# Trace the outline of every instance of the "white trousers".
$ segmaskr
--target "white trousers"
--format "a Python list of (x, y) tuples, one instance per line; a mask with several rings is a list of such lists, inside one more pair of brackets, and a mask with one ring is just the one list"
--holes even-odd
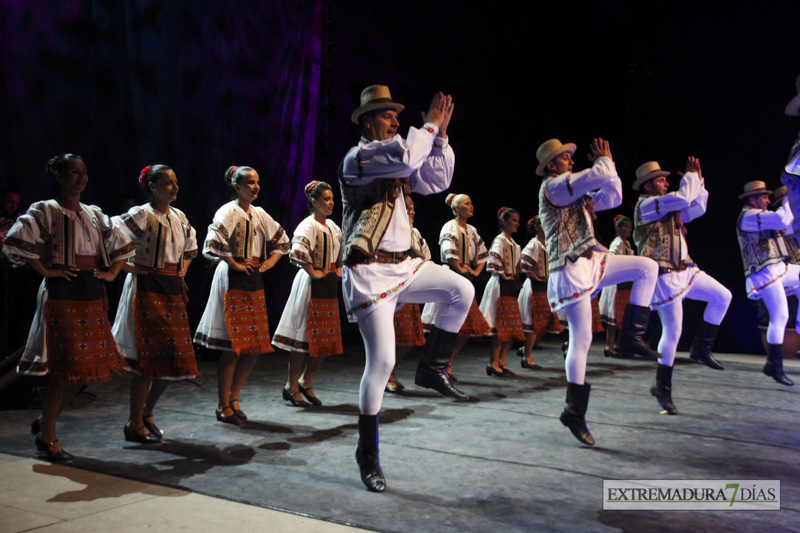
[[(691, 286), (683, 296), (685, 298), (707, 302), (704, 314), (704, 321), (713, 325), (719, 325), (724, 317), (732, 298), (731, 292), (716, 280), (701, 270), (694, 278)], [(682, 298), (658, 309), (658, 313), (662, 324), (662, 334), (658, 346), (658, 350), (662, 355), (658, 363), (668, 366), (673, 366), (678, 343), (682, 332), (683, 308)]]
[[(767, 308), (769, 315), (769, 324), (767, 332), (767, 342), (770, 344), (783, 344), (785, 328), (789, 317), (788, 305), (785, 288), (796, 289), (800, 288), (800, 265), (788, 264), (786, 275), (781, 279), (781, 283), (772, 283), (766, 288), (761, 290), (762, 299)], [(798, 311), (798, 318), (800, 318), (800, 308)], [(796, 325), (797, 330), (800, 324)]]
[(360, 386), (359, 406), (361, 414), (374, 415), (380, 411), (385, 388), (395, 363), (395, 335), (393, 317), (397, 305), (408, 303), (438, 302), (435, 326), (441, 330), (451, 332), (459, 332), (474, 299), (475, 287), (465, 278), (442, 266), (431, 264), (415, 276), (413, 283), (401, 292), (393, 305), (389, 303), (379, 306), (372, 312), (358, 319), (358, 323), (364, 342), (366, 354), (366, 363)]
[[(658, 275), (658, 264), (649, 258), (633, 256), (609, 255), (606, 261), (605, 273), (595, 289), (628, 281), (633, 281), (633, 286), (631, 290), (631, 305), (650, 306)], [(592, 323), (591, 302), (590, 298), (584, 298), (564, 308), (569, 327), (569, 346), (565, 363), (567, 381), (574, 384), (584, 384), (588, 352), (592, 342)]]

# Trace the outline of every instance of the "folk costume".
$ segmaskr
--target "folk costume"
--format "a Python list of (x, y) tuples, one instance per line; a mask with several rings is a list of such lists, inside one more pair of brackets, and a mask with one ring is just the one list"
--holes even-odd
[(619, 352), (653, 357), (652, 351), (642, 340), (647, 324), (649, 313), (647, 306), (651, 299), (657, 276), (657, 266), (654, 262), (636, 257), (619, 256), (593, 251), (596, 245), (591, 214), (587, 208), (586, 194), (593, 200), (595, 212), (619, 206), (622, 196), (621, 183), (611, 157), (597, 157), (590, 168), (576, 173), (566, 172), (559, 175), (547, 169), (550, 162), (560, 155), (568, 152), (573, 155), (577, 146), (571, 143), (565, 145), (556, 139), (551, 139), (542, 144), (537, 151), (538, 166), (535, 172), (544, 178), (539, 193), (539, 216), (544, 231), (549, 261), (548, 297), (552, 310), (566, 314), (569, 328), (569, 343), (565, 364), (568, 383), (566, 405), (559, 419), (579, 441), (592, 446), (594, 441), (585, 424), (585, 414), (591, 387), (585, 383), (587, 354), (592, 340), (591, 322), (592, 318), (590, 298), (603, 287), (626, 281), (635, 281), (631, 293), (631, 303), (626, 310)]
[[(323, 226), (310, 215), (298, 225), (291, 242), (290, 261), (299, 268), (293, 282), (291, 291), (272, 342), (273, 346), (289, 351), (308, 353), (313, 357), (334, 355), (343, 353), (339, 312), (338, 281), (336, 269), (342, 267), (342, 232), (338, 225), (327, 218)], [(310, 265), (317, 269), (330, 269), (329, 273), (323, 278), (315, 280), (303, 269), (303, 265)]]
[[(793, 382), (785, 375), (783, 368), (783, 345), (785, 329), (789, 313), (786, 295), (789, 291), (797, 291), (800, 286), (800, 265), (790, 263), (790, 253), (785, 240), (785, 233), (791, 233), (794, 219), (787, 195), (783, 200), (781, 207), (774, 212), (758, 209), (745, 204), (737, 220), (737, 235), (741, 252), (746, 280), (746, 289), (748, 298), (754, 300), (761, 299), (766, 306), (769, 314), (769, 325), (767, 331), (767, 362), (763, 370), (765, 374), (773, 378), (778, 383), (791, 386)], [(741, 200), (753, 194), (769, 193), (763, 180), (746, 183), (744, 193), (739, 196)]]
[[(473, 225), (467, 224), (465, 228), (459, 225), (456, 220), (450, 220), (442, 227), (439, 238), (440, 258), (443, 266), (450, 268), (449, 261), (453, 258), (463, 265), (469, 265), (472, 269), (488, 260), (489, 254), (485, 244)], [(491, 334), (491, 329), (479, 308), (475, 298), (472, 303), (468, 314), (459, 332), (459, 337), (481, 337)], [(439, 303), (427, 303), (423, 309), (422, 320), (427, 331), (437, 315)], [(467, 275), (470, 282), (474, 284), (474, 279)]]
[[(731, 292), (712, 277), (699, 269), (688, 254), (684, 225), (705, 213), (708, 197), (703, 178), (695, 171), (684, 173), (678, 191), (657, 195), (641, 194), (634, 209), (634, 228), (633, 237), (640, 255), (653, 259), (659, 266), (658, 281), (650, 307), (658, 312), (662, 323), (662, 333), (658, 348), (661, 355), (656, 380), (650, 391), (669, 414), (678, 414), (671, 398), (672, 369), (682, 328), (683, 310), (683, 299), (688, 298), (707, 302), (702, 323), (696, 332), (689, 357), (714, 369), (723, 370), (724, 366), (713, 356), (711, 349), (732, 297)], [(642, 183), (670, 173), (661, 170), (657, 162), (648, 162), (638, 167), (634, 190), (639, 190)]]
[(269, 341), (269, 327), (262, 274), (257, 267), (251, 273), (234, 271), (223, 261), (219, 261), (219, 257), (232, 257), (238, 260), (252, 260), (258, 264), (274, 253), (289, 254), (290, 242), (282, 227), (261, 208), (251, 204), (249, 215), (232, 200), (217, 211), (207, 233), (202, 252), (207, 259), (217, 262), (208, 302), (194, 337), (196, 343), (212, 349), (234, 352), (238, 355), (270, 353), (274, 351)]
[[(491, 335), (497, 335), (501, 342), (524, 341), (524, 336), (518, 301), (517, 275), (521, 256), (521, 248), (512, 238), (502, 233), (495, 237), (489, 250), (487, 269), (492, 275), (485, 288), (479, 308), (491, 330)], [(513, 279), (504, 279), (501, 274), (513, 277)]]
[[(395, 362), (395, 339), (393, 317), (397, 304), (436, 301), (445, 304), (439, 312), (416, 372), (415, 383), (452, 397), (467, 398), (450, 384), (445, 371), (456, 337), (474, 296), (474, 289), (470, 283), (441, 266), (423, 260), (412, 248), (412, 232), (404, 196), (412, 191), (428, 195), (448, 189), (452, 180), (455, 158), (447, 137), (438, 137), (438, 124), (427, 123), (420, 129), (411, 127), (405, 140), (398, 134), (383, 140), (361, 138), (359, 144), (348, 151), (339, 169), (339, 177), (343, 207), (344, 261), (342, 287), (349, 320), (358, 322), (365, 346), (366, 364), (360, 387), (359, 445), (355, 454), (362, 480), (370, 491), (385, 491), (385, 482), (378, 459), (378, 418), (384, 391)], [(387, 109), (397, 113), (405, 107), (392, 101), (388, 86), (372, 85), (361, 92), (361, 105), (351, 114), (351, 121), (357, 125), (362, 115)], [(441, 104), (439, 94), (433, 101)]]
[(547, 253), (545, 245), (534, 236), (521, 251), (521, 259), (519, 265), (519, 271), (527, 275), (518, 299), (518, 304), (524, 333), (536, 334), (542, 331), (546, 331), (550, 333), (559, 333), (563, 332), (556, 313), (551, 310), (547, 296), (547, 281), (540, 281), (532, 279), (529, 274), (535, 274), (541, 279), (547, 280), (549, 274)]
[(198, 251), (196, 233), (183, 212), (173, 207), (165, 213), (155, 209), (149, 203), (129, 209), (128, 213), (112, 218), (112, 225), (133, 241), (136, 253), (131, 262), (141, 269), (148, 270), (148, 274), (127, 273), (119, 306), (112, 331), (119, 349), (132, 371), (147, 378), (174, 380), (194, 378), (199, 375), (194, 352), (186, 307), (188, 299), (184, 281), (179, 275), (184, 270), (184, 262), (196, 258)]
[(111, 333), (111, 324), (108, 318), (104, 283), (93, 276), (93, 270), (105, 267), (134, 255), (134, 246), (124, 234), (113, 227), (109, 219), (98, 207), (81, 204), (78, 212), (62, 208), (55, 199), (32, 204), (26, 214), (20, 217), (8, 233), (3, 249), (13, 262), (23, 262), (27, 259), (39, 259), (50, 268), (78, 267), (77, 276), (68, 280), (57, 278), (47, 278), (42, 281), (37, 297), (37, 308), (28, 337), (27, 345), (17, 368), (18, 373), (28, 375), (48, 375), (55, 383), (70, 384), (91, 381), (99, 382), (109, 380), (113, 374), (119, 374), (127, 369)]

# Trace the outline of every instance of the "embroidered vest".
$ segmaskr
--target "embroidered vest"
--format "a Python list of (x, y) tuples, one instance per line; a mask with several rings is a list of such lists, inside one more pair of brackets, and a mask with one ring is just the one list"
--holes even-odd
[(362, 185), (347, 185), (343, 179), (343, 161), (338, 170), (342, 199), (342, 207), (343, 211), (342, 226), (344, 245), (343, 257), (346, 264), (356, 264), (363, 263), (374, 255), (387, 229), (394, 210), (395, 202), (390, 197), (389, 191), (396, 188), (397, 182), (393, 179), (376, 179), (369, 183)]
[(541, 185), (539, 193), (539, 214), (545, 236), (549, 270), (553, 271), (563, 268), (568, 260), (575, 261), (583, 254), (593, 248), (596, 244), (591, 217), (585, 206), (586, 200), (582, 197), (568, 206), (556, 206), (547, 199), (545, 192), (547, 181), (552, 178), (546, 178)]
[(462, 228), (458, 227), (452, 232), (448, 232), (442, 236), (442, 240), (449, 240), (453, 245), (455, 249), (441, 250), (441, 259), (444, 264), (450, 259), (456, 259), (459, 263), (467, 265), (474, 266), (471, 258), (471, 239), (468, 228)]
[[(679, 212), (670, 212), (661, 218), (649, 224), (642, 224), (639, 217), (639, 210), (641, 203), (648, 197), (640, 196), (634, 211), (634, 228), (633, 237), (640, 256), (648, 257), (656, 261), (662, 269), (678, 269), (681, 265), (681, 232), (682, 224)], [(685, 263), (693, 262), (687, 253)], [(658, 214), (658, 203), (656, 207)]]
[(790, 256), (783, 236), (784, 231), (766, 230), (754, 232), (746, 232), (740, 229), (739, 224), (742, 217), (749, 208), (745, 207), (740, 214), (737, 220), (737, 237), (739, 244), (743, 263), (745, 277), (758, 272), (768, 265), (782, 262)]
[[(50, 213), (51, 225), (49, 232), (43, 231), (49, 254), (49, 261), (51, 265), (76, 266), (75, 259), (75, 231), (76, 221), (64, 214), (57, 202), (49, 199), (46, 204)], [(109, 256), (106, 249), (104, 235), (99, 222), (93, 214), (81, 204), (81, 210), (89, 214), (94, 231), (96, 231), (99, 238), (99, 246), (102, 263), (107, 268), (110, 264)]]
[(424, 259), (427, 259), (424, 252), (424, 249), (427, 248), (427, 244), (425, 240), (419, 232), (412, 229), (412, 239), (411, 243), (412, 249), (415, 253), (415, 254)]
[[(166, 262), (165, 258), (168, 230), (159, 220), (157, 215), (145, 209), (145, 225), (144, 229), (139, 228), (132, 216), (126, 213), (120, 217), (135, 236), (134, 242), (135, 256), (128, 261), (146, 268), (163, 269)], [(184, 248), (180, 256), (177, 269), (182, 272), (184, 261), (186, 257), (186, 247), (189, 243), (190, 227), (187, 221), (181, 216), (181, 212), (174, 208), (170, 208), (178, 214), (184, 238)]]
[(314, 228), (316, 233), (314, 250), (312, 256), (312, 266), (316, 269), (322, 269), (329, 268), (333, 261), (332, 252), (333, 240), (332, 232), (328, 231), (320, 231), (320, 229), (315, 223)]
[(539, 254), (539, 260), (532, 263), (532, 272), (538, 276), (543, 279), (547, 279), (549, 276), (548, 255), (545, 246), (540, 243), (534, 245), (538, 248)]

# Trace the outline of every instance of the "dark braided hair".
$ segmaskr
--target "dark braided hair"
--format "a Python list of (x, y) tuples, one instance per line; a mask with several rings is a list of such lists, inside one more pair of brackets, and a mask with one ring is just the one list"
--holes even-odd
[(324, 181), (314, 180), (306, 185), (304, 188), (305, 193), (309, 210), (313, 212), (313, 207), (312, 200), (318, 200), (324, 191), (333, 189), (330, 184)]
[(83, 161), (80, 155), (69, 153), (64, 153), (51, 158), (46, 165), (46, 172), (55, 178), (55, 172), (63, 173), (65, 170), (69, 162), (78, 160)]
[(145, 191), (149, 191), (148, 184), (153, 181), (154, 181), (163, 173), (172, 169), (168, 166), (160, 164), (155, 165), (149, 165), (143, 168), (140, 172), (138, 179), (139, 184)]

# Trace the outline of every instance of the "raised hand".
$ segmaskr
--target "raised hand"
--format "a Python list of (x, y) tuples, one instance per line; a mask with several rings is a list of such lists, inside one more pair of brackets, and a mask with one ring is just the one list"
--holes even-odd
[(607, 157), (613, 159), (611, 154), (609, 142), (601, 138), (594, 138), (590, 145), (590, 152), (588, 155), (589, 160), (592, 162), (601, 157)]
[(428, 110), (424, 118), (425, 122), (433, 123), (438, 127), (440, 127), (446, 111), (447, 100), (444, 94), (440, 91), (434, 95)]
[(685, 172), (696, 172), (702, 180), (702, 174), (699, 159), (693, 156), (689, 156), (686, 163)]
[(447, 137), (446, 131), (451, 119), (453, 113), (454, 107), (454, 103), (451, 95), (447, 95), (445, 101), (445, 113), (441, 123), (439, 127), (439, 131), (438, 136), (442, 138)]

